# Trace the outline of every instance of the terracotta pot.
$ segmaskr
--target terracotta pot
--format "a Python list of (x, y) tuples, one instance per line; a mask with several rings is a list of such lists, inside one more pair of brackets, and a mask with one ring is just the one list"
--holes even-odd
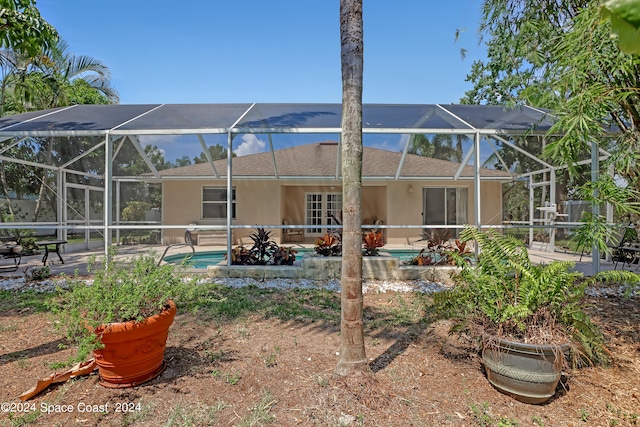
[(483, 348), (482, 357), (489, 382), (500, 391), (509, 395), (522, 402), (532, 404), (540, 404), (546, 402), (555, 394), (557, 385), (560, 379), (565, 355), (564, 353), (569, 349), (569, 345), (542, 345), (528, 344), (500, 339), (496, 337), (485, 336), (483, 340)]
[(176, 304), (172, 301), (168, 301), (169, 307), (159, 314), (148, 318), (140, 322), (133, 322), (111, 323), (103, 327), (96, 328), (95, 332), (100, 335), (104, 348), (94, 351), (94, 356), (99, 369), (100, 384), (106, 387), (113, 388), (132, 387), (151, 380), (160, 374), (164, 369), (164, 355), (169, 328), (173, 322), (176, 312)]

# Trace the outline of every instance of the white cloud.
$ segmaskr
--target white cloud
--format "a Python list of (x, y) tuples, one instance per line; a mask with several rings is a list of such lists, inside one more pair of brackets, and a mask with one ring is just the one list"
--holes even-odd
[(235, 151), (237, 156), (241, 156), (258, 153), (264, 151), (266, 145), (265, 141), (259, 139), (256, 135), (250, 134), (246, 134), (242, 136), (242, 141)]
[(399, 141), (395, 140), (389, 140), (377, 141), (373, 143), (366, 145), (372, 148), (375, 148), (395, 152), (403, 151), (404, 147), (408, 140), (408, 136), (407, 138), (404, 134)]

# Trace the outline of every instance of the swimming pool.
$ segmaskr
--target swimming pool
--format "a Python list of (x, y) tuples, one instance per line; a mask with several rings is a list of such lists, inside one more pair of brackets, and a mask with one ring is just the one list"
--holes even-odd
[[(226, 251), (220, 250), (215, 251), (197, 252), (188, 262), (188, 266), (191, 268), (200, 268), (204, 269), (209, 266), (218, 264), (221, 262), (225, 261)], [(401, 263), (418, 255), (420, 249), (384, 249), (380, 252), (386, 252), (400, 259)], [(177, 254), (175, 255), (166, 256), (164, 259), (167, 263), (174, 264), (179, 264), (184, 260), (185, 254)], [(307, 253), (314, 253), (314, 248), (295, 248), (298, 252), (297, 259), (299, 259)]]

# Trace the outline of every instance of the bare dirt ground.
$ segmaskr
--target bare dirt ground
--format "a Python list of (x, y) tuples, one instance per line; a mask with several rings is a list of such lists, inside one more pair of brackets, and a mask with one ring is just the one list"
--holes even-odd
[[(613, 362), (611, 368), (596, 367), (567, 372), (554, 398), (544, 405), (526, 405), (498, 392), (487, 381), (473, 344), (449, 335), (447, 321), (426, 321), (429, 297), (411, 293), (369, 293), (365, 294), (366, 346), (375, 380), (347, 382), (333, 376), (339, 345), (339, 294), (329, 292), (319, 296), (295, 291), (256, 291), (247, 296), (248, 304), (233, 306), (234, 314), (180, 313), (171, 328), (166, 355), (167, 369), (157, 379), (136, 388), (115, 390), (99, 386), (97, 373), (54, 386), (29, 401), (29, 413), (0, 412), (1, 426), (265, 426), (640, 426), (640, 298), (592, 298), (590, 312), (606, 334)], [(17, 396), (53, 372), (50, 363), (65, 361), (75, 350), (64, 347), (65, 341), (48, 313), (29, 307), (4, 305), (0, 317), (0, 402), (9, 403), (2, 408), (17, 409)]]

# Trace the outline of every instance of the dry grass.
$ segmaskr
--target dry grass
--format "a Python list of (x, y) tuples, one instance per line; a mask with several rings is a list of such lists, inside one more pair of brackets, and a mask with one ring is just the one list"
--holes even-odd
[[(289, 293), (250, 293), (253, 309), (229, 316), (180, 313), (171, 329), (166, 357), (168, 368), (157, 380), (133, 389), (111, 390), (99, 386), (95, 374), (50, 389), (33, 400), (33, 404), (68, 404), (76, 408), (79, 402), (111, 405), (108, 413), (0, 414), (0, 426), (161, 426), (168, 425), (271, 426), (503, 426), (512, 425), (527, 426), (639, 426), (640, 330), (640, 299), (596, 299), (590, 311), (606, 333), (614, 365), (610, 368), (595, 367), (568, 372), (554, 399), (542, 406), (524, 405), (494, 390), (485, 379), (474, 344), (448, 335), (449, 323), (424, 321), (429, 299), (413, 294), (366, 294), (365, 299), (367, 321), (366, 342), (374, 379), (345, 380), (334, 376), (339, 340), (337, 323), (331, 314), (336, 310), (332, 296)], [(16, 396), (33, 385), (36, 379), (51, 374), (50, 363), (64, 361), (74, 350), (58, 347), (64, 343), (48, 314), (23, 307), (19, 310), (4, 310), (0, 316), (0, 401), (17, 403)], [(139, 402), (140, 410), (124, 414), (113, 411), (118, 402)], [(285, 313), (276, 314), (272, 304), (300, 301)]]

